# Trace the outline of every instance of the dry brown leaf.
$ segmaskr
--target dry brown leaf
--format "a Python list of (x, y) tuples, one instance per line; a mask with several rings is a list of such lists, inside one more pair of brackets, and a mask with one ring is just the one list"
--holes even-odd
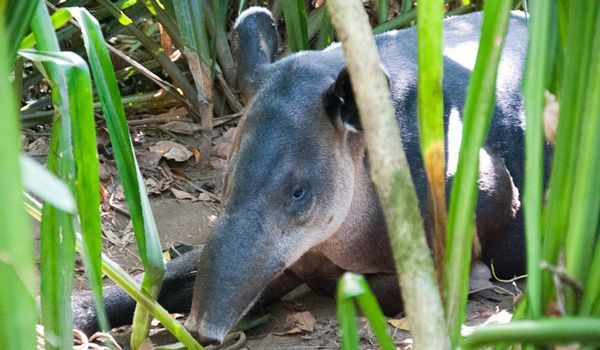
[(145, 181), (146, 187), (149, 194), (160, 194), (161, 192), (161, 184), (158, 183), (155, 179), (151, 178), (146, 178)]
[(391, 325), (399, 330), (410, 331), (410, 330), (407, 318), (405, 316), (404, 318), (398, 319), (391, 319), (387, 322)]
[(315, 327), (316, 320), (312, 313), (308, 311), (303, 311), (305, 312), (300, 312), (292, 314), (293, 315), (288, 315), (286, 323), (288, 325), (292, 325), (304, 331), (313, 332)]
[(193, 199), (194, 197), (189, 193), (185, 191), (177, 189), (172, 187), (170, 190), (177, 199)]
[(201, 130), (201, 126), (197, 124), (189, 122), (179, 121), (173, 121), (160, 126), (159, 129), (170, 132), (181, 134), (189, 135), (193, 135)]
[(159, 152), (153, 152), (137, 151), (136, 149), (136, 158), (140, 167), (145, 168), (155, 168), (158, 164), (163, 155)]
[(207, 202), (212, 201), (212, 199), (210, 195), (204, 192), (200, 193), (196, 200), (198, 201), (202, 201)]
[(41, 137), (31, 142), (28, 146), (28, 153), (32, 156), (44, 156), (48, 154), (48, 148), (49, 146), (48, 141), (45, 137)]
[(197, 148), (193, 148), (191, 149), (194, 155), (194, 164), (198, 164), (201, 158), (201, 153)]
[(159, 141), (154, 145), (150, 147), (150, 151), (160, 153), (164, 158), (174, 160), (180, 162), (186, 161), (188, 159), (193, 156), (193, 153), (184, 146), (175, 142), (171, 141)]

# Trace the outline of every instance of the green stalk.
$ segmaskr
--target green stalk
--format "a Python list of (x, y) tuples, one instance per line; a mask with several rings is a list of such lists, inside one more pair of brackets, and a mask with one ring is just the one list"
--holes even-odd
[[(44, 63), (46, 71), (54, 87), (53, 92), (58, 111), (57, 118), (53, 124), (57, 129), (52, 131), (54, 138), (50, 143), (56, 147), (50, 154), (57, 156), (55, 168), (57, 174), (68, 182), (75, 191), (79, 210), (79, 219), (85, 240), (87, 274), (95, 300), (99, 323), (102, 329), (107, 329), (108, 325), (102, 304), (102, 278), (100, 270), (101, 237), (98, 165), (95, 136), (95, 127), (92, 105), (93, 99), (88, 67), (80, 57), (72, 53), (58, 53), (59, 48), (45, 3), (39, 1), (32, 27), (39, 48), (49, 50), (47, 53), (23, 52), (24, 56)], [(45, 229), (42, 221), (42, 233), (46, 232), (47, 242), (53, 245), (51, 255), (57, 254), (59, 266), (53, 271), (58, 275), (42, 276), (42, 293), (42, 305), (46, 305), (44, 324), (49, 330), (48, 335), (53, 328), (55, 334), (61, 334), (62, 344), (72, 343), (70, 307), (71, 281), (70, 275), (73, 271), (74, 255), (74, 218), (48, 208), (48, 217), (54, 227)], [(58, 240), (59, 232), (63, 233), (63, 240)], [(48, 166), (54, 167), (51, 158)]]
[[(590, 77), (587, 87), (587, 95), (583, 119), (583, 128), (581, 137), (577, 173), (577, 181), (574, 186), (573, 205), (568, 235), (587, 237), (588, 241), (579, 242), (591, 246), (590, 242), (596, 241), (594, 256), (587, 260), (567, 259), (574, 264), (579, 264), (579, 274), (572, 275), (580, 280), (587, 279), (579, 312), (582, 315), (598, 315), (600, 310), (594, 312), (594, 302), (600, 308), (600, 265), (600, 238), (597, 231), (600, 226), (598, 222), (600, 215), (600, 197), (596, 191), (600, 186), (600, 139), (597, 134), (600, 126), (600, 16), (596, 21), (596, 27), (592, 51), (593, 57), (591, 61)], [(572, 253), (577, 254), (577, 249), (584, 250), (584, 247), (576, 247)], [(591, 261), (588, 268), (584, 265)]]
[(388, 14), (389, 0), (377, 0), (376, 3), (376, 9), (378, 24), (382, 24), (383, 23), (387, 20)]
[(334, 29), (332, 24), (331, 19), (328, 8), (324, 5), (323, 13), (319, 30), (319, 35), (317, 44), (315, 49), (324, 49), (332, 43), (334, 39)]
[[(589, 272), (589, 263), (592, 259), (594, 246), (590, 243), (597, 239), (596, 231), (599, 214), (600, 197), (597, 192), (600, 185), (600, 144), (598, 135), (600, 114), (599, 98), (600, 92), (598, 64), (600, 45), (600, 17), (598, 13), (600, 7), (596, 1), (595, 5), (587, 6), (587, 11), (591, 11), (594, 15), (588, 23), (582, 36), (582, 44), (586, 49), (585, 55), (589, 57), (590, 65), (580, 66), (579, 70), (584, 72), (585, 76), (580, 93), (584, 96), (579, 96), (581, 105), (580, 116), (581, 129), (579, 138), (574, 140), (578, 145), (578, 150), (574, 157), (576, 166), (573, 173), (572, 205), (568, 214), (568, 230), (566, 234), (566, 266), (568, 275), (578, 281), (584, 281)], [(567, 307), (570, 312), (574, 312), (578, 307), (577, 297), (569, 290), (567, 296)]]
[(415, 20), (417, 16), (417, 12), (416, 9), (411, 9), (411, 10), (404, 12), (388, 21), (380, 24), (373, 29), (373, 34), (380, 34), (390, 30), (395, 29), (402, 28), (408, 26), (411, 22)]
[[(95, 81), (97, 91), (102, 105), (124, 190), (140, 254), (145, 272), (141, 288), (151, 297), (157, 300), (165, 269), (161, 249), (160, 241), (154, 219), (147, 196), (145, 184), (135, 158), (123, 107), (114, 71), (108, 51), (104, 44), (104, 39), (98, 22), (84, 8), (70, 8), (71, 13), (80, 25)], [(148, 336), (151, 318), (149, 312), (138, 305), (134, 314), (133, 330), (131, 340), (132, 349), (138, 349), (144, 340)]]
[(502, 344), (521, 343), (545, 345), (560, 343), (564, 344), (577, 342), (583, 344), (591, 344), (600, 345), (600, 319), (596, 318), (568, 317), (562, 317), (560, 318), (551, 318), (547, 319), (514, 321), (504, 324), (500, 324), (485, 326), (475, 330), (472, 334), (465, 338), (461, 345), (463, 348), (472, 349), (478, 348), (493, 344)]
[[(543, 260), (552, 265), (556, 265), (560, 247), (564, 242), (572, 205), (573, 185), (575, 181), (576, 158), (578, 153), (578, 142), (581, 136), (581, 117), (583, 113), (584, 99), (588, 81), (588, 70), (581, 67), (590, 67), (591, 37), (593, 31), (589, 30), (593, 25), (599, 3), (595, 1), (588, 3), (578, 1), (572, 2), (569, 17), (567, 39), (565, 50), (565, 61), (560, 91), (560, 108), (559, 123), (548, 193), (547, 205), (544, 212), (543, 232), (544, 236), (543, 247)], [(544, 272), (542, 276), (543, 305), (549, 305), (548, 301), (552, 298), (554, 291), (551, 272)], [(570, 313), (575, 310), (572, 296), (567, 297), (567, 307)], [(572, 247), (580, 237), (569, 237), (567, 244)], [(567, 259), (575, 258), (574, 254), (567, 254)]]
[(29, 25), (34, 13), (36, 6), (36, 1), (26, 1), (14, 0), (7, 3), (6, 14), (9, 14), (5, 18), (6, 31), (8, 40), (7, 45), (8, 61), (12, 62), (15, 58), (17, 50), (21, 41), (29, 29)]
[(364, 276), (351, 273), (345, 273), (338, 282), (337, 291), (337, 310), (343, 349), (358, 349), (358, 335), (356, 327), (356, 315), (354, 301), (357, 303), (361, 311), (365, 316), (369, 322), (383, 350), (393, 350), (394, 346), (390, 336), (387, 332), (387, 327), (385, 318)]
[(544, 147), (543, 124), (543, 111), (545, 104), (544, 92), (549, 83), (548, 72), (553, 62), (546, 58), (551, 56), (551, 32), (552, 3), (548, 1), (535, 1), (531, 4), (532, 12), (530, 18), (529, 43), (525, 74), (523, 84), (523, 92), (527, 127), (525, 131), (525, 184), (523, 197), (524, 205), (524, 218), (527, 248), (527, 296), (532, 317), (536, 319), (542, 316), (542, 278), (540, 266), (542, 255), (542, 234), (543, 172), (543, 155)]
[(495, 102), (495, 89), (498, 66), (507, 25), (510, 6), (510, 1), (489, 1), (484, 4), (484, 11), (481, 38), (474, 69), (470, 81), (463, 117), (464, 124), (457, 171), (452, 188), (448, 227), (446, 269), (444, 290), (446, 294), (446, 312), (452, 344), (458, 344), (462, 324), (465, 320), (470, 262), (475, 221), (475, 209), (477, 198), (477, 186), (479, 163), (479, 153), (488, 132), (492, 117), (492, 112)]
[(433, 255), (437, 281), (440, 288), (442, 287), (445, 255), (447, 219), (445, 188), (445, 161), (443, 112), (443, 89), (442, 85), (443, 69), (442, 42), (442, 23), (444, 16), (444, 0), (422, 0), (417, 5), (418, 63), (419, 70), (418, 79), (418, 116), (420, 147), (426, 171), (429, 187), (429, 203), (433, 217)]
[[(13, 89), (8, 80), (9, 70), (12, 60), (9, 54), (1, 54), (0, 59), (0, 104), (3, 109), (2, 127), (0, 129), (0, 171), (3, 175), (0, 185), (0, 250), (0, 280), (4, 286), (0, 288), (0, 349), (24, 350), (36, 349), (35, 329), (36, 319), (36, 307), (34, 298), (36, 286), (33, 259), (33, 247), (31, 237), (31, 225), (22, 205), (23, 199), (23, 189), (19, 164), (20, 138), (18, 112)], [(4, 19), (6, 14), (0, 4), (0, 52), (5, 53), (9, 52)]]
[(309, 47), (308, 39), (307, 18), (306, 8), (303, 0), (281, 0), (281, 4), (285, 21), (288, 43), (292, 52), (295, 52), (308, 49)]

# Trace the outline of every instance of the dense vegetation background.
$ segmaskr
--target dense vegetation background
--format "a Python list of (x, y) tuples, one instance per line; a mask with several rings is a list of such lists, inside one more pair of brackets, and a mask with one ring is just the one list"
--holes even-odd
[[(0, 129), (0, 198), (0, 281), (0, 349), (31, 349), (36, 346), (35, 323), (44, 325), (46, 349), (71, 349), (73, 340), (70, 299), (76, 249), (84, 258), (91, 288), (100, 300), (102, 271), (120, 285), (138, 301), (131, 347), (138, 348), (148, 334), (150, 315), (154, 316), (188, 348), (201, 348), (185, 329), (155, 302), (164, 271), (157, 231), (147, 198), (146, 187), (135, 158), (125, 110), (181, 106), (200, 127), (197, 148), (202, 166), (209, 166), (213, 127), (239, 118), (244, 108), (236, 92), (235, 65), (227, 35), (238, 13), (251, 4), (269, 6), (278, 22), (285, 54), (301, 50), (326, 48), (343, 28), (343, 20), (331, 21), (330, 13), (342, 16), (343, 2), (281, 0), (269, 2), (190, 0), (173, 1), (97, 0), (38, 1), (0, 0), (0, 103), (4, 109), (3, 125)], [(441, 286), (448, 332), (438, 332), (438, 343), (466, 347), (495, 343), (545, 344), (559, 342), (578, 342), (585, 348), (595, 348), (600, 340), (600, 243), (599, 236), (600, 198), (600, 137), (600, 4), (596, 1), (543, 0), (513, 3), (509, 1), (421, 1), (416, 7), (412, 0), (361, 2), (374, 33), (431, 21), (419, 28), (420, 51), (440, 47), (442, 17), (483, 9), (485, 16), (481, 43), (465, 110), (465, 141), (448, 211), (448, 246), (434, 254), (436, 273), (425, 271), (433, 286)], [(528, 263), (528, 288), (510, 324), (483, 328), (466, 338), (460, 336), (467, 296), (466, 283), (472, 238), (477, 166), (477, 153), (485, 139), (493, 99), (495, 74), (508, 11), (513, 8), (529, 10), (530, 43), (523, 89), (527, 117), (525, 210)], [(106, 123), (114, 156), (118, 167), (142, 263), (146, 272), (141, 288), (119, 266), (101, 254), (101, 233), (96, 121)], [(50, 123), (50, 148), (46, 169), (21, 152), (20, 139), (23, 128)], [(426, 95), (434, 82), (441, 79), (441, 50), (420, 57), (420, 94)], [(542, 182), (544, 127), (550, 127), (549, 119), (560, 120), (558, 128), (547, 136), (555, 145), (551, 178), (545, 191)], [(351, 276), (343, 281), (363, 285), (357, 302), (372, 319), (383, 348), (392, 346), (380, 327), (366, 286)], [(42, 253), (39, 284), (34, 270), (30, 224), (27, 213), (41, 220)], [(349, 290), (340, 317), (351, 325), (355, 290)], [(441, 114), (422, 112), (418, 118), (440, 131)], [(424, 157), (431, 182), (444, 165)], [(356, 347), (352, 326), (343, 327), (344, 346)], [(394, 199), (385, 204), (387, 213), (402, 212)], [(409, 320), (428, 319), (432, 314), (421, 314), (417, 307)], [(446, 239), (445, 225), (439, 225), (437, 242)], [(421, 327), (416, 320), (411, 330), (418, 341)], [(107, 328), (101, 305), (97, 306), (102, 328)], [(432, 95), (428, 103), (442, 105), (441, 96)], [(421, 145), (424, 155), (440, 142)], [(557, 100), (558, 111), (550, 112), (548, 100)], [(400, 216), (389, 227), (406, 225)], [(437, 213), (445, 221), (445, 207)], [(445, 191), (431, 187), (439, 195)]]

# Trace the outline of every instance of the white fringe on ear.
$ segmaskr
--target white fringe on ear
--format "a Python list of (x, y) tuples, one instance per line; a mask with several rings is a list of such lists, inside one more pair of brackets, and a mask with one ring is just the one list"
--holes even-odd
[(238, 17), (235, 22), (234, 27), (235, 28), (236, 28), (249, 16), (258, 13), (263, 13), (267, 15), (273, 20), (272, 14), (271, 13), (268, 9), (263, 7), (253, 6), (243, 11)]

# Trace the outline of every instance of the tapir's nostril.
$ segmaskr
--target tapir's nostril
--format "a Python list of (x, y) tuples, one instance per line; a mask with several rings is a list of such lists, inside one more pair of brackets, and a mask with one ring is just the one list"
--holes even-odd
[(222, 341), (214, 337), (209, 336), (205, 336), (201, 334), (197, 334), (196, 338), (200, 343), (200, 344), (204, 346), (213, 345), (220, 345)]

